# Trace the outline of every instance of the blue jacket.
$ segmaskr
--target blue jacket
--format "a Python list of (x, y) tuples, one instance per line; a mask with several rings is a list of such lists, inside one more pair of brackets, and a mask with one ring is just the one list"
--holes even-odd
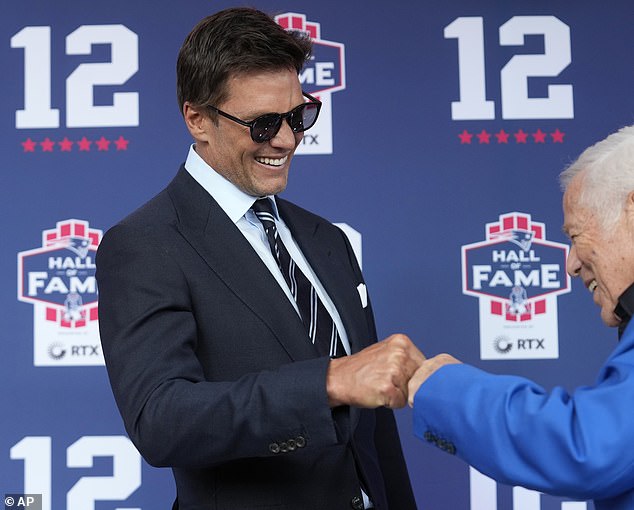
[(468, 365), (446, 365), (433, 374), (419, 389), (414, 399), (414, 430), (416, 435), (460, 457), (486, 475), (506, 484), (519, 485), (546, 493), (564, 496), (579, 500), (594, 499), (596, 510), (634, 510), (634, 323), (630, 322), (620, 342), (601, 369), (594, 386), (578, 387), (571, 395), (560, 386), (548, 392), (536, 384), (522, 377), (493, 375)]

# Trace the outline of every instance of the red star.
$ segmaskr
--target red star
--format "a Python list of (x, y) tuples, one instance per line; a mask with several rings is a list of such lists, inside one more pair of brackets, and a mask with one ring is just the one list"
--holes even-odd
[(129, 140), (124, 139), (120, 134), (120, 137), (116, 140), (114, 140), (115, 146), (116, 144), (116, 149), (117, 151), (122, 150), (127, 150), (127, 148), (129, 141)]
[(102, 137), (94, 142), (97, 144), (98, 150), (99, 151), (108, 151), (109, 149), (110, 141), (106, 139), (105, 139), (103, 135)]
[(58, 144), (60, 147), (62, 152), (70, 152), (73, 144), (74, 142), (69, 140), (66, 136), (62, 141), (58, 142)]
[(53, 152), (53, 150), (55, 143), (47, 137), (39, 144), (43, 147), (42, 148), (43, 152)]
[(518, 132), (514, 134), (515, 140), (516, 138), (516, 143), (526, 143), (526, 141), (528, 134), (526, 133), (520, 128)]
[(40, 144), (42, 147), (43, 152), (52, 152), (55, 144), (49, 137), (46, 137)]
[(545, 143), (546, 132), (541, 131), (540, 127), (536, 132), (531, 135), (534, 139), (535, 144), (536, 143)]
[(476, 135), (478, 138), (480, 144), (484, 144), (482, 143), (489, 144), (490, 143), (490, 139), (491, 135), (485, 130), (483, 129), (481, 132)]
[(20, 143), (24, 146), (23, 147), (24, 152), (35, 152), (36, 142), (34, 142), (30, 137), (25, 141)]
[(495, 133), (498, 143), (503, 143), (507, 144), (508, 142), (509, 134), (507, 133), (502, 129), (497, 133)]
[(554, 132), (550, 133), (551, 136), (553, 140), (553, 143), (563, 143), (563, 138), (565, 134), (566, 133), (562, 132), (557, 128)]
[(461, 144), (471, 144), (471, 142), (473, 135), (469, 133), (468, 133), (465, 128), (462, 133), (458, 134), (460, 141)]
[(77, 142), (79, 146), (79, 151), (90, 151), (90, 146), (92, 142), (86, 139), (85, 135), (81, 140), (77, 141)]

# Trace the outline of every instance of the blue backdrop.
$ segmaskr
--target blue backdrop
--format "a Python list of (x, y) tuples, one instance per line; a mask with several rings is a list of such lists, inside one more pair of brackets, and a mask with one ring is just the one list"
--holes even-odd
[[(315, 57), (301, 77), (305, 88), (325, 101), (322, 118), (300, 147), (284, 197), (361, 233), (363, 266), (381, 337), (397, 331), (409, 334), (428, 356), (445, 351), (487, 370), (528, 376), (548, 387), (590, 384), (617, 337), (601, 325), (598, 311), (578, 281), (566, 294), (562, 246), (558, 259), (550, 263), (558, 278), (549, 288), (535, 251), (540, 242), (564, 243), (558, 173), (586, 147), (634, 120), (633, 12), (630, 0), (499, 2), (494, 0), (434, 2), (255, 0), (249, 3), (279, 17), (280, 23), (309, 31), (315, 40)], [(98, 293), (94, 283), (94, 255), (101, 233), (163, 188), (185, 158), (190, 140), (179, 113), (175, 95), (175, 60), (183, 38), (199, 19), (233, 3), (222, 1), (99, 2), (26, 0), (4, 6), (0, 22), (1, 95), (0, 112), (1, 156), (0, 215), (2, 222), (0, 309), (4, 325), (0, 334), (0, 408), (0, 493), (42, 493), (43, 510), (168, 509), (175, 494), (170, 472), (142, 463), (126, 437), (110, 391), (96, 333)], [(413, 438), (410, 411), (396, 413), (419, 508), (487, 510), (579, 510), (593, 506), (497, 485), (458, 460)], [(461, 246), (487, 241), (487, 226), (509, 213), (520, 220), (500, 225), (505, 253), (512, 251), (510, 232), (534, 232), (533, 247), (514, 248), (533, 261), (529, 265), (495, 264), (488, 285), (505, 286), (519, 267), (534, 315), (528, 317), (498, 312), (508, 305), (504, 296), (494, 304), (487, 292), (463, 294), (463, 280), (475, 269), (461, 257)], [(545, 310), (530, 297), (547, 293)], [(524, 344), (510, 332), (524, 331)], [(495, 339), (494, 355), (483, 354)]]

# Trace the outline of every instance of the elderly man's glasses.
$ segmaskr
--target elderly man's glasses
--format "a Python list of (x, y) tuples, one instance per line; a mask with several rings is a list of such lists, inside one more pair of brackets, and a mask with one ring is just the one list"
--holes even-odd
[(220, 115), (244, 126), (249, 127), (252, 140), (257, 143), (263, 143), (275, 137), (281, 127), (283, 119), (287, 121), (292, 131), (295, 133), (306, 131), (314, 125), (318, 117), (322, 103), (317, 99), (306, 92), (302, 92), (303, 96), (311, 101), (304, 103), (285, 113), (268, 113), (260, 116), (249, 122), (245, 121), (226, 113), (211, 105), (205, 105)]

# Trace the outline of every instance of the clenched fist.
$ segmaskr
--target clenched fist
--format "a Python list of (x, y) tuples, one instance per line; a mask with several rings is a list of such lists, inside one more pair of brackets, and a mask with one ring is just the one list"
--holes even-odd
[(399, 408), (406, 405), (408, 397), (408, 381), (424, 360), (424, 356), (407, 336), (402, 334), (394, 334), (386, 339), (370, 346), (355, 354), (331, 360), (327, 375), (326, 386), (330, 406), (347, 405), (366, 408), (374, 408), (382, 406), (392, 408)]

